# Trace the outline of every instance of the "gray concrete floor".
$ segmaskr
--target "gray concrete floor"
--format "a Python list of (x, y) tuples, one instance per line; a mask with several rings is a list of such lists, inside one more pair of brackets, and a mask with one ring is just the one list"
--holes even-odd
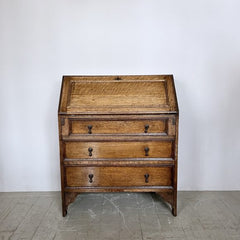
[(163, 239), (176, 240), (185, 239), (189, 240), (200, 239), (204, 240), (211, 239), (215, 239), (240, 240), (240, 192), (178, 192), (178, 217), (173, 217), (168, 207), (156, 194), (146, 193), (83, 194), (79, 195), (74, 203), (70, 205), (68, 214), (64, 219), (61, 215), (61, 201), (59, 192), (32, 192), (30, 193), (0, 193), (0, 240), (12, 239), (14, 240), (25, 239), (44, 240), (51, 239), (58, 240), (62, 239), (73, 240), (77, 239), (86, 240), (108, 240), (112, 239), (117, 240), (121, 239), (128, 240), (134, 239), (147, 240), (159, 240)]

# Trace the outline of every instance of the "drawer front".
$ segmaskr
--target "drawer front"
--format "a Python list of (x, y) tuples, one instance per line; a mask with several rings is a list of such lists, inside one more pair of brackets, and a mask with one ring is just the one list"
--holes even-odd
[(127, 121), (121, 120), (112, 120), (114, 121), (105, 120), (99, 121), (101, 120), (93, 121), (86, 121), (72, 120), (71, 123), (71, 134), (145, 134), (158, 133), (163, 135), (167, 135), (167, 131), (168, 129), (167, 124), (168, 120), (166, 119), (162, 119), (164, 120), (125, 120)]
[(67, 186), (72, 187), (85, 187), (83, 186), (92, 187), (111, 187), (118, 186), (116, 187), (133, 186), (172, 186), (172, 167), (66, 167), (66, 182)]
[(65, 157), (70, 159), (83, 158), (93, 159), (96, 158), (156, 158), (172, 158), (173, 148), (173, 141), (152, 141), (150, 142), (65, 142)]

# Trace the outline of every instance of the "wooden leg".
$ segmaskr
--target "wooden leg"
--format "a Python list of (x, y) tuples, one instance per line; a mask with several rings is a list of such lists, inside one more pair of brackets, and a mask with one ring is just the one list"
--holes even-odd
[(67, 210), (66, 209), (62, 209), (62, 215), (64, 218), (67, 214)]
[(175, 216), (176, 218), (177, 214), (177, 192), (175, 189), (173, 192), (173, 199), (172, 208), (172, 212), (173, 216)]
[(175, 218), (177, 215), (177, 208), (176, 207), (172, 207), (172, 213)]
[(66, 193), (62, 192), (62, 215), (64, 218), (67, 214), (67, 208), (65, 198), (65, 194)]
[(66, 192), (62, 194), (62, 214), (64, 218), (67, 214), (67, 210), (70, 203), (71, 204), (73, 201), (74, 203), (75, 198), (77, 197), (78, 193), (76, 193)]
[(164, 201), (170, 204), (172, 208), (172, 212), (173, 216), (177, 216), (177, 199), (176, 197), (177, 195), (176, 191), (172, 191), (168, 192), (156, 192)]

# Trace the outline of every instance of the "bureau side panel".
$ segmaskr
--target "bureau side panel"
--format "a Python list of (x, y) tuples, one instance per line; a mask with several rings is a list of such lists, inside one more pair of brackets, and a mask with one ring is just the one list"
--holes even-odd
[(174, 153), (174, 160), (173, 177), (173, 197), (172, 212), (174, 216), (177, 216), (177, 192), (178, 174), (178, 144), (179, 126), (179, 114), (177, 114), (176, 117), (176, 134), (175, 138)]
[(65, 191), (64, 193), (65, 185), (65, 175), (64, 160), (65, 150), (64, 143), (62, 139), (62, 127), (63, 123), (62, 119), (65, 119), (58, 115), (58, 120), (59, 138), (59, 143), (60, 161), (60, 165), (61, 183), (61, 187), (62, 205), (62, 214), (64, 217), (67, 213), (67, 206), (65, 200)]

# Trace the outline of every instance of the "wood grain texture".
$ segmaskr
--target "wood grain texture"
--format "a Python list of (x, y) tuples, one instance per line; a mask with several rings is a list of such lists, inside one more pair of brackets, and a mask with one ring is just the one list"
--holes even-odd
[(144, 141), (148, 142), (153, 141), (173, 141), (175, 140), (175, 136), (163, 136), (156, 134), (144, 134), (120, 135), (122, 134), (117, 135), (113, 133), (113, 134), (106, 135), (102, 134), (96, 135), (91, 134), (83, 135), (79, 135), (75, 134), (67, 136), (68, 137), (62, 136), (62, 140), (64, 140), (64, 142), (69, 142), (73, 141), (78, 142), (110, 142), (140, 142)]
[[(172, 158), (172, 150), (173, 146), (171, 141), (162, 141), (160, 142), (65, 142), (65, 158), (86, 158), (90, 159), (101, 158), (110, 158), (112, 159), (125, 158)], [(92, 148), (92, 155), (90, 156), (89, 152), (89, 148)], [(149, 149), (148, 153), (146, 156), (145, 148)]]
[[(136, 121), (128, 120), (102, 121), (83, 121), (73, 120), (75, 121), (71, 121), (71, 134), (112, 134), (113, 132), (116, 134), (143, 134), (146, 130), (146, 134), (152, 133), (156, 133), (164, 135), (168, 134), (167, 133), (167, 120), (149, 120), (141, 121), (143, 120)], [(89, 126), (91, 126), (91, 133), (89, 133)]]
[(134, 158), (118, 159), (114, 159), (114, 161), (111, 160), (113, 159), (69, 159), (65, 158), (63, 164), (65, 166), (114, 166), (166, 166), (164, 165), (170, 166), (175, 165), (175, 161), (171, 158)]
[[(66, 167), (66, 182), (67, 186), (72, 187), (84, 186), (93, 187), (109, 187), (116, 186), (121, 187), (126, 186), (171, 186), (171, 178), (172, 171), (171, 167)], [(89, 175), (93, 176), (92, 180), (90, 180)], [(148, 175), (147, 182), (145, 175)]]
[[(162, 75), (150, 76), (77, 76), (73, 77), (69, 76), (64, 76), (63, 81), (62, 98), (60, 102), (59, 114), (74, 114), (99, 113), (99, 112), (107, 114), (122, 113), (128, 114), (129, 113), (169, 113), (178, 111), (177, 104), (172, 75)], [(118, 78), (121, 80), (116, 80)]]
[[(175, 115), (124, 115), (90, 115), (80, 115), (73, 115), (69, 116), (61, 116), (61, 125), (62, 133), (59, 135), (65, 138), (70, 136), (74, 138), (78, 138), (81, 139), (86, 136), (77, 136), (80, 135), (97, 135), (101, 134), (103, 135), (107, 134), (112, 135), (114, 132), (114, 135), (133, 135), (131, 136), (142, 135), (146, 136), (153, 135), (167, 135), (171, 136), (175, 135), (176, 125), (176, 119)], [(89, 134), (89, 126), (92, 128)], [(147, 131), (145, 130), (147, 125)]]
[(102, 81), (96, 82), (71, 82), (71, 94), (69, 97), (69, 104), (67, 107), (67, 111), (70, 112), (78, 110), (83, 111), (88, 111), (92, 108), (95, 109), (99, 107), (104, 108), (109, 111), (109, 109), (115, 109), (115, 111), (120, 111), (117, 109), (126, 108), (157, 108), (167, 105), (167, 98), (165, 94), (165, 84), (161, 81), (148, 83), (150, 82), (133, 82), (125, 81), (121, 80), (121, 81), (106, 82)]
[(58, 112), (61, 176), (62, 202), (62, 215), (66, 217), (68, 206), (78, 194), (84, 192), (157, 192), (172, 206), (172, 215), (177, 216), (177, 177), (178, 133), (178, 107), (174, 83), (172, 75), (136, 75), (124, 76), (64, 76), (63, 79)]

